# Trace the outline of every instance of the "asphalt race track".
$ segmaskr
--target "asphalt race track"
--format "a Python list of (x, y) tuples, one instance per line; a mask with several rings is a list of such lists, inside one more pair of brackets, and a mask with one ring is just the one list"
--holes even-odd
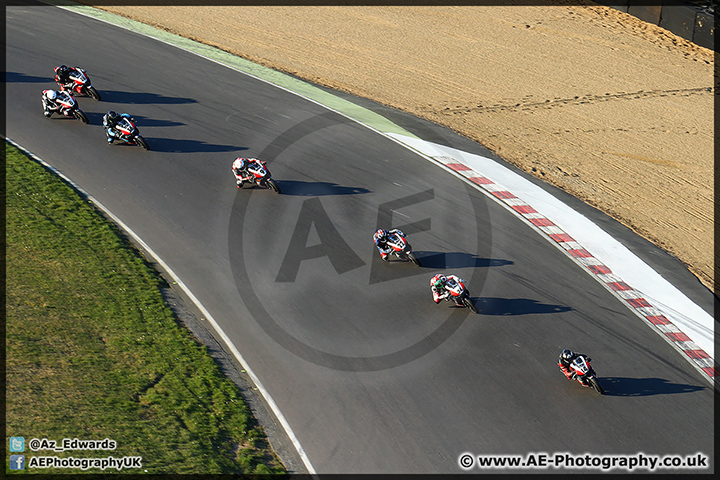
[[(287, 418), (317, 473), (461, 473), (457, 458), (464, 452), (488, 455), (569, 452), (576, 454), (713, 454), (713, 389), (687, 361), (599, 284), (534, 231), (462, 180), (367, 128), (287, 92), (158, 41), (51, 6), (6, 8), (6, 135), (62, 171), (132, 228), (185, 282), (230, 337)], [(67, 118), (43, 118), (40, 91), (55, 87), (52, 68), (61, 63), (84, 67), (104, 99), (77, 98), (91, 125)], [(566, 346), (590, 355), (607, 394), (603, 396), (566, 380), (556, 367), (557, 354)], [(370, 237), (377, 226), (403, 228), (424, 266), (380, 261)], [(283, 191), (281, 195), (256, 188), (237, 189), (229, 167), (236, 155), (264, 158)], [(464, 277), (481, 314), (432, 302), (428, 281), (439, 271)], [(100, 119), (109, 109), (132, 114), (152, 150), (106, 143)]]

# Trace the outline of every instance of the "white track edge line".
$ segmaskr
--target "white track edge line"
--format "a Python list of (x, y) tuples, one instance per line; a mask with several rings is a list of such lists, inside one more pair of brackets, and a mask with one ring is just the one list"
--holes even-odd
[[(632, 306), (622, 297), (600, 278), (594, 274), (577, 258), (573, 256), (558, 242), (552, 239), (549, 235), (513, 209), (507, 203), (491, 194), (491, 191), (486, 189), (470, 180), (470, 178), (460, 172), (453, 169), (440, 161), (429, 155), (397, 140), (398, 143), (405, 146), (454, 175), (483, 193), (487, 197), (491, 199), (525, 223), (547, 241), (554, 246), (583, 270), (588, 275), (593, 278), (614, 296), (628, 309), (645, 323), (668, 343), (693, 367), (700, 373), (703, 378), (716, 388), (720, 389), (720, 383), (716, 383), (714, 378), (710, 377), (700, 366), (697, 362), (693, 361), (682, 348), (647, 319), (642, 313)], [(457, 163), (463, 163), (459, 161)]]
[(42, 159), (8, 137), (4, 137), (6, 141), (22, 151), (31, 158), (61, 178), (78, 191), (85, 195), (89, 202), (96, 206), (110, 217), (146, 251), (150, 254), (157, 263), (161, 265), (166, 272), (177, 284), (209, 321), (238, 361), (248, 374), (258, 390), (262, 395), (285, 430), (289, 438), (293, 444), (310, 474), (315, 476), (316, 472), (288, 422), (271, 396), (262, 384), (259, 379), (232, 342), (215, 320), (211, 314), (170, 267), (131, 229), (108, 209), (65, 175)]
[[(476, 184), (460, 173), (444, 165), (441, 161), (394, 137), (385, 132), (381, 131), (329, 106), (325, 105), (318, 101), (262, 78), (220, 61), (154, 36), (150, 34), (133, 30), (126, 26), (115, 24), (107, 20), (100, 18), (59, 5), (54, 6), (104, 22), (177, 48), (226, 67), (290, 93), (342, 116), (381, 135), (418, 154), (422, 157), (454, 174), (487, 195), (491, 199), (505, 208), (515, 216), (520, 218), (557, 247), (564, 251), (561, 247), (544, 233), (511, 208), (502, 200), (490, 194), (487, 190)], [(712, 384), (715, 385), (715, 381), (694, 362), (670, 339), (665, 335), (661, 335), (695, 368)], [(660, 332), (649, 321), (608, 287), (604, 285), (616, 297), (654, 330)], [(579, 260), (566, 253), (579, 267), (585, 267)], [(589, 276), (596, 277), (590, 272), (583, 268)], [(595, 279), (602, 284), (601, 280)]]

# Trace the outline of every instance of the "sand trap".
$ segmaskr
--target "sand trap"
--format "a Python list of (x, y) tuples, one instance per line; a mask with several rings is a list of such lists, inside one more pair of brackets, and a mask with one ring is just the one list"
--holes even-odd
[(363, 96), (444, 125), (486, 146), (512, 164), (592, 204), (681, 259), (706, 286), (713, 289), (713, 201), (713, 51), (695, 45), (663, 29), (608, 7), (563, 5), (543, 7), (367, 7), (122, 6), (105, 9), (220, 48), (256, 62), (331, 87)]

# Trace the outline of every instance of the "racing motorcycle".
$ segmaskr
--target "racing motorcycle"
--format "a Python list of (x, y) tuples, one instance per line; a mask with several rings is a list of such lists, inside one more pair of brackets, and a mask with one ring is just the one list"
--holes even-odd
[(60, 108), (56, 111), (64, 116), (78, 118), (83, 124), (88, 124), (89, 120), (84, 112), (79, 107), (73, 96), (67, 92), (63, 91), (58, 91), (55, 101)]
[(144, 138), (140, 135), (139, 131), (133, 122), (135, 120), (124, 116), (115, 124), (114, 130), (115, 134), (114, 139), (119, 140), (131, 145), (137, 145), (146, 150), (149, 150), (149, 146)]
[(468, 289), (465, 287), (463, 279), (458, 279), (457, 284), (452, 286), (448, 283), (445, 284), (445, 289), (451, 294), (444, 299), (448, 301), (452, 300), (456, 303), (460, 302), (463, 305), (469, 309), (474, 313), (477, 314), (478, 310), (470, 298)]
[(77, 68), (71, 68), (69, 75), (70, 80), (74, 82), (74, 85), (70, 86), (58, 84), (63, 91), (68, 90), (75, 93), (92, 97), (95, 101), (100, 101), (101, 97), (99, 93), (92, 85), (88, 75), (87, 75), (86, 70)]
[(265, 161), (255, 159), (249, 163), (245, 172), (238, 177), (240, 179), (244, 182), (253, 183), (261, 187), (268, 188), (280, 195), (281, 191), (275, 180), (271, 178), (271, 175)]
[(402, 233), (398, 233), (391, 233), (388, 235), (386, 243), (393, 250), (388, 254), (393, 254), (402, 260), (409, 261), (419, 267), (422, 265), (413, 253), (410, 245)]
[(589, 359), (581, 354), (568, 365), (573, 373), (572, 378), (576, 379), (583, 387), (594, 388), (600, 395), (604, 394), (604, 390), (597, 379), (594, 369), (590, 366)]

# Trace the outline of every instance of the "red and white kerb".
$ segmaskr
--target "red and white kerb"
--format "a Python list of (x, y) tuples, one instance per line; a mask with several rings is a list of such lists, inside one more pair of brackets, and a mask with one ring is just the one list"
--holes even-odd
[(696, 368), (707, 376), (710, 380), (714, 380), (714, 360), (646, 299), (603, 264), (568, 234), (550, 220), (538, 212), (531, 206), (508, 190), (451, 157), (440, 156), (432, 158), (476, 184), (532, 225), (541, 233), (563, 249), (573, 259), (604, 285), (657, 332), (683, 353)]

